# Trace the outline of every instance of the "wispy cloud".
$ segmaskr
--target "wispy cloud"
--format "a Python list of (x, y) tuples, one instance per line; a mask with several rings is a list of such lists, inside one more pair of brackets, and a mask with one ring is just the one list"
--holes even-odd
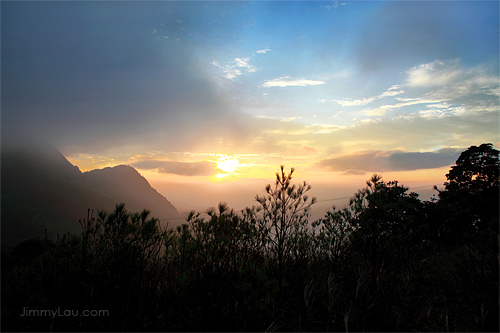
[(389, 104), (378, 107), (378, 109), (386, 110), (397, 109), (408, 106), (423, 104), (432, 104), (439, 103), (443, 102), (443, 100), (435, 99), (435, 100), (423, 98), (415, 98), (411, 99), (403, 99), (403, 102), (394, 104)]
[(261, 54), (266, 54), (266, 53), (271, 51), (271, 49), (264, 49), (256, 51), (256, 53)]
[(424, 87), (443, 86), (450, 83), (463, 73), (459, 66), (458, 60), (447, 63), (437, 60), (434, 62), (418, 66), (411, 69), (406, 72), (408, 76), (407, 85), (411, 87)]
[(302, 86), (300, 87), (307, 86), (312, 86), (325, 84), (325, 82), (324, 81), (314, 80), (310, 80), (302, 78), (300, 79), (295, 79), (289, 76), (285, 76), (287, 77), (282, 77), (275, 79), (267, 81), (261, 86), (264, 87), (283, 87)]
[(346, 128), (346, 126), (344, 125), (323, 124), (314, 124), (314, 125), (307, 127), (310, 131), (311, 133), (316, 134), (326, 134), (341, 130)]
[[(498, 108), (500, 92), (500, 80), (493, 71), (480, 66), (469, 68), (462, 66), (457, 58), (451, 61), (442, 61), (438, 60), (411, 68), (406, 73), (406, 77), (402, 85), (394, 85), (382, 94), (375, 96), (354, 100), (346, 99), (333, 101), (343, 106), (362, 106), (385, 97), (394, 97), (394, 102), (367, 109), (360, 110), (361, 114), (369, 117), (385, 115), (388, 111), (400, 109), (407, 114), (397, 114), (394, 119), (413, 119), (417, 117), (433, 119), (451, 116), (460, 116), (482, 112), (498, 112)], [(410, 97), (396, 97), (406, 92)], [(324, 99), (317, 102), (325, 103)]]
[(355, 153), (343, 155), (321, 161), (316, 165), (327, 170), (347, 173), (352, 174), (360, 174), (366, 172), (401, 171), (438, 168), (452, 165), (456, 160), (460, 153), (461, 149), (447, 148), (432, 152), (415, 152), (393, 151), (384, 151), (380, 150), (374, 151), (360, 151)]
[(290, 122), (296, 119), (300, 119), (302, 118), (301, 116), (295, 117), (279, 117), (263, 115), (256, 115), (255, 118), (261, 119), (278, 120), (282, 122)]
[(257, 68), (249, 63), (250, 58), (235, 58), (234, 60), (226, 64), (222, 65), (218, 62), (214, 60), (211, 64), (223, 70), (224, 77), (228, 79), (233, 79), (238, 76), (245, 74), (253, 73), (257, 71)]
[(363, 114), (369, 116), (381, 116), (385, 114), (386, 114), (387, 110), (378, 108), (376, 109), (366, 109), (362, 111)]
[(493, 73), (482, 66), (478, 66), (470, 68), (465, 68), (460, 65), (458, 60), (450, 62), (440, 62), (429, 64), (427, 67), (424, 65), (409, 71), (408, 85), (430, 87), (435, 88), (428, 92), (425, 96), (442, 100), (461, 99), (468, 96), (475, 96), (473, 100), (490, 99), (494, 96), (496, 101), (500, 95), (500, 79), (497, 74)]
[(322, 6), (322, 8), (324, 8), (328, 10), (336, 9), (340, 6), (344, 6), (349, 5), (351, 4), (346, 2), (332, 1), (334, 2), (330, 5)]
[(223, 173), (225, 172), (217, 168), (217, 163), (208, 161), (192, 162), (178, 162), (170, 161), (150, 160), (145, 161), (141, 161), (131, 165), (137, 168), (145, 170), (156, 170), (157, 172), (164, 173), (180, 175), (185, 176), (212, 176), (219, 173)]
[(340, 100), (334, 100), (332, 101), (343, 106), (359, 106), (366, 105), (373, 102), (373, 101), (381, 99), (385, 97), (389, 97), (396, 96), (400, 94), (404, 93), (404, 90), (400, 90), (400, 86), (399, 85), (395, 85), (393, 86), (383, 93), (379, 95), (366, 98), (359, 99), (357, 100), (346, 99)]
[(296, 119), (300, 119), (303, 117), (298, 116), (300, 117), (285, 117), (280, 120), (283, 122), (288, 122), (292, 121)]

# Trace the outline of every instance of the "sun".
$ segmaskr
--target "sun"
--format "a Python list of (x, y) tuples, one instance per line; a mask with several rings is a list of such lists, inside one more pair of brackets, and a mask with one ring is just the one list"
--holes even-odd
[(217, 159), (214, 161), (221, 172), (215, 175), (215, 178), (220, 179), (224, 178), (227, 180), (232, 180), (232, 181), (243, 178), (248, 177), (248, 173), (250, 169), (254, 166), (253, 162), (248, 161), (248, 156), (230, 156), (223, 154), (219, 154), (221, 155), (217, 155)]
[(219, 158), (218, 158), (216, 162), (217, 164), (217, 168), (229, 174), (232, 174), (240, 165), (238, 159), (234, 157), (223, 156)]

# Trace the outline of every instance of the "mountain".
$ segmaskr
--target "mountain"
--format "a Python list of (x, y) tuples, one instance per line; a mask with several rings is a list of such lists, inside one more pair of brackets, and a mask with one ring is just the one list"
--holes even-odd
[(82, 174), (83, 181), (80, 185), (84, 188), (95, 191), (113, 199), (117, 202), (123, 202), (127, 204), (126, 206), (129, 211), (141, 211), (146, 208), (152, 212), (152, 216), (162, 219), (165, 219), (179, 216), (177, 209), (163, 196), (150, 186), (147, 180), (138, 173), (132, 166), (121, 165), (111, 168), (107, 168), (90, 171)]
[(138, 212), (147, 209), (151, 211), (151, 216), (161, 219), (162, 226), (166, 224), (166, 219), (179, 218), (179, 214), (174, 206), (163, 196), (156, 191), (134, 168), (125, 165), (82, 173), (77, 167), (73, 165), (53, 146), (41, 144), (19, 145), (2, 145), (1, 160), (1, 232), (2, 242), (15, 243), (32, 237), (45, 237), (45, 228), (49, 238), (57, 238), (57, 234), (70, 232), (79, 234), (81, 229), (78, 221), (87, 218), (88, 209), (94, 210), (94, 217), (99, 210), (112, 211), (117, 203), (125, 203), (127, 211)]

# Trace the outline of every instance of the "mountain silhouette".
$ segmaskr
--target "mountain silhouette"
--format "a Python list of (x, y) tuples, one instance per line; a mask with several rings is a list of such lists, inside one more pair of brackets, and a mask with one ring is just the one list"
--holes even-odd
[(2, 242), (14, 244), (28, 238), (45, 237), (45, 229), (49, 238), (55, 239), (58, 235), (69, 231), (74, 234), (79, 234), (81, 229), (78, 221), (87, 218), (88, 209), (93, 210), (96, 217), (98, 210), (112, 211), (117, 203), (125, 203), (127, 211), (139, 212), (145, 209), (150, 210), (152, 216), (160, 219), (163, 227), (168, 219), (179, 218), (178, 210), (164, 197), (160, 194), (132, 167), (123, 165), (83, 173), (73, 165), (52, 145), (38, 144), (2, 145), (1, 160), (1, 212)]
[(175, 207), (163, 196), (156, 191), (148, 182), (145, 178), (141, 176), (137, 170), (130, 166), (120, 165), (115, 167), (109, 168), (99, 169), (83, 173), (82, 176), (83, 181), (81, 184), (82, 188), (95, 191), (113, 199), (116, 202), (121, 202), (126, 203), (127, 210), (135, 212), (141, 211), (146, 208), (151, 211), (151, 215), (161, 219), (165, 219), (175, 217), (179, 217), (179, 214)]

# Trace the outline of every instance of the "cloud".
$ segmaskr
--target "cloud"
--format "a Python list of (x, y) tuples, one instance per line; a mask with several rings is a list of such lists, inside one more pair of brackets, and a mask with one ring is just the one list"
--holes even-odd
[(222, 66), (218, 61), (212, 61), (211, 64), (223, 70), (224, 77), (231, 80), (241, 75), (246, 74), (253, 73), (257, 71), (256, 67), (249, 64), (250, 58), (235, 58), (234, 60)]
[(333, 4), (320, 7), (324, 8), (328, 10), (332, 10), (332, 9), (336, 10), (339, 6), (343, 6), (350, 5), (350, 3), (345, 2), (333, 1)]
[(319, 151), (316, 148), (308, 146), (300, 146), (295, 152), (294, 150), (294, 154), (299, 155), (313, 155), (318, 154)]
[[(414, 67), (406, 72), (407, 76), (405, 86), (409, 88), (408, 93), (414, 95), (418, 93), (419, 97), (394, 97), (399, 103), (380, 105), (376, 110), (392, 110), (424, 104), (426, 108), (404, 115), (400, 115), (396, 117), (407, 117), (411, 118), (415, 116), (435, 118), (453, 115), (463, 115), (467, 113), (488, 112), (497, 112), (500, 94), (500, 80), (493, 69), (482, 66), (468, 68), (460, 65), (460, 61), (456, 59), (451, 61), (442, 61), (438, 60)], [(372, 109), (361, 111), (366, 114), (373, 113)]]
[(446, 148), (433, 152), (413, 152), (391, 151), (385, 151), (379, 150), (375, 151), (367, 150), (335, 157), (318, 162), (318, 166), (327, 170), (352, 174), (359, 174), (368, 172), (401, 171), (436, 168), (453, 165), (462, 150), (458, 149)]
[(262, 119), (270, 119), (272, 120), (277, 119), (277, 118), (273, 116), (261, 115), (258, 115), (254, 116), (255, 118)]
[(396, 85), (394, 85), (382, 94), (376, 96), (355, 100), (348, 99), (338, 100), (334, 100), (332, 101), (343, 106), (359, 106), (368, 104), (373, 102), (373, 101), (381, 99), (385, 97), (397, 96), (398, 95), (404, 93), (404, 90), (399, 90), (400, 86)]
[(235, 63), (237, 67), (244, 68), (246, 68), (252, 70), (255, 68), (251, 66), (248, 63), (249, 58), (235, 58), (234, 63)]
[[(467, 101), (496, 100), (500, 97), (500, 79), (496, 71), (484, 66), (478, 66), (467, 68), (460, 66), (459, 60), (448, 62), (436, 62), (426, 65), (422, 65), (409, 71), (408, 85), (428, 87), (432, 87), (425, 97), (434, 99), (447, 100), (463, 100), (468, 97), (473, 97)], [(435, 84), (431, 82), (437, 82), (440, 84)]]
[(363, 114), (369, 116), (380, 116), (384, 115), (387, 111), (387, 110), (379, 108), (380, 109), (366, 109), (362, 111)]
[(463, 73), (459, 66), (458, 60), (446, 63), (437, 60), (431, 63), (421, 65), (413, 68), (407, 71), (408, 78), (407, 85), (411, 87), (426, 87), (443, 86), (453, 82)]
[[(33, 2), (28, 5), (14, 4), (7, 9), (9, 20), (1, 23), (6, 33), (2, 38), (2, 135), (25, 136), (48, 142), (69, 153), (91, 153), (130, 149), (137, 153), (145, 147), (152, 149), (188, 150), (212, 142), (214, 147), (219, 146), (214, 142), (224, 142), (235, 146), (253, 136), (252, 117), (244, 114), (239, 106), (224, 95), (207, 75), (202, 75), (199, 60), (195, 58), (194, 45), (186, 38), (180, 41), (159, 38), (151, 34), (151, 22), (175, 21), (185, 5), (155, 2), (136, 4), (128, 2), (114, 3), (71, 2), (64, 6), (65, 15), (61, 15), (62, 3)], [(244, 56), (233, 61), (234, 73), (246, 74), (256, 70)], [(189, 28), (190, 15), (186, 15), (185, 26)], [(225, 66), (215, 61), (214, 66)], [(164, 7), (173, 7), (171, 13)], [(67, 20), (67, 17), (78, 17), (74, 20)]]
[(296, 119), (301, 119), (302, 117), (300, 116), (298, 117), (284, 117), (280, 120), (283, 122), (288, 122), (292, 121)]
[(347, 127), (343, 125), (323, 124), (314, 124), (305, 128), (311, 133), (314, 134), (323, 134), (330, 133), (341, 130), (346, 128)]
[(290, 122), (296, 119), (300, 119), (302, 118), (301, 116), (293, 117), (279, 117), (263, 115), (256, 115), (255, 118), (261, 119), (278, 120), (282, 122)]
[[(498, 22), (498, 15), (494, 18), (493, 13), (498, 13), (498, 5), (488, 4), (483, 7), (475, 6), (473, 11), (466, 3), (453, 5), (449, 2), (437, 1), (392, 1), (384, 4), (366, 20), (361, 28), (364, 32), (352, 52), (352, 56), (359, 61), (361, 75), (371, 75), (375, 73), (398, 73), (400, 68), (413, 66), (423, 59), (450, 59), (456, 57), (457, 52), (464, 54), (474, 53), (474, 59), (481, 53), (474, 50), (491, 50), (492, 54), (498, 54), (498, 30), (485, 28), (471, 22), (489, 22), (493, 19)], [(462, 17), (467, 17), (469, 24), (463, 22)], [(485, 13), (487, 9), (492, 10), (492, 15)], [(481, 32), (481, 38), (473, 37)]]
[[(422, 114), (415, 112), (410, 115), (402, 114), (392, 118), (388, 117), (378, 118), (373, 121), (360, 121), (349, 124), (333, 120), (330, 124), (321, 123), (308, 125), (299, 121), (287, 122), (280, 122), (278, 117), (269, 120), (255, 118), (262, 131), (255, 136), (251, 152), (279, 153), (283, 151), (292, 150), (302, 145), (306, 145), (318, 149), (324, 159), (325, 153), (335, 156), (358, 150), (392, 152), (397, 148), (406, 145), (407, 149), (419, 152), (433, 152), (443, 147), (462, 147), (463, 150), (473, 144), (498, 141), (499, 116), (498, 107), (488, 105), (484, 105), (462, 113), (454, 113), (441, 117)], [(379, 169), (391, 170), (391, 165), (379, 165)], [(351, 165), (346, 165), (341, 172), (351, 169), (358, 170)], [(435, 109), (423, 106), (422, 110), (428, 111)], [(292, 138), (296, 142), (301, 141), (300, 145), (291, 143)], [(360, 163), (360, 169), (365, 164), (363, 158)], [(448, 110), (443, 108), (434, 110)], [(454, 162), (452, 157), (450, 166)]]
[(261, 54), (266, 54), (266, 53), (271, 51), (271, 49), (264, 49), (256, 51), (256, 53)]
[(325, 84), (325, 81), (309, 80), (303, 78), (301, 79), (296, 79), (289, 77), (291, 76), (285, 76), (287, 77), (282, 77), (275, 79), (267, 81), (261, 86), (264, 87), (281, 87), (302, 86), (300, 87), (307, 86), (312, 86)]
[(364, 175), (368, 172), (357, 170), (350, 169), (348, 170), (347, 170), (341, 173), (341, 175)]
[(398, 109), (403, 107), (408, 106), (423, 104), (432, 104), (444, 102), (442, 100), (438, 99), (434, 100), (422, 98), (413, 98), (411, 99), (402, 99), (405, 101), (401, 103), (383, 105), (378, 107), (378, 109), (388, 110), (393, 109)]
[(219, 173), (225, 173), (225, 172), (217, 168), (217, 163), (208, 161), (192, 162), (176, 162), (168, 161), (148, 160), (135, 163), (131, 165), (139, 169), (148, 170), (156, 170), (157, 172), (164, 173), (180, 175), (185, 176), (212, 176)]
[[(441, 117), (451, 115), (462, 115), (468, 112), (479, 112), (484, 111), (488, 112), (497, 111), (493, 106), (498, 106), (498, 100), (500, 89), (500, 80), (493, 69), (480, 66), (468, 68), (460, 65), (459, 59), (450, 61), (442, 61), (438, 60), (411, 68), (406, 72), (407, 76), (404, 86), (408, 88), (408, 93), (419, 97), (395, 97), (397, 103), (381, 105), (376, 108), (361, 110), (364, 115), (383, 115), (386, 111), (424, 104), (426, 109), (421, 110), (405, 115), (398, 115), (398, 117), (412, 117), (416, 115), (423, 117)], [(397, 95), (401, 86), (394, 86), (379, 96), (354, 101), (347, 100), (338, 102), (347, 105), (361, 105), (383, 96)]]

